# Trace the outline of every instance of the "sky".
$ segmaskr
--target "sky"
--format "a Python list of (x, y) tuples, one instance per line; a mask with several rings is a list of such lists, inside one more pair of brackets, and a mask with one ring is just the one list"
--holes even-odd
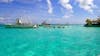
[(21, 18), (25, 20), (23, 21), (29, 21), (33, 23), (39, 23), (39, 24), (43, 22), (44, 21), (48, 22), (46, 23), (57, 24), (82, 24), (86, 22), (84, 21), (88, 18), (92, 19), (96, 19), (97, 16), (100, 16), (100, 0), (0, 0), (0, 22), (5, 22), (10, 23), (8, 22), (13, 22), (17, 19), (15, 18)]

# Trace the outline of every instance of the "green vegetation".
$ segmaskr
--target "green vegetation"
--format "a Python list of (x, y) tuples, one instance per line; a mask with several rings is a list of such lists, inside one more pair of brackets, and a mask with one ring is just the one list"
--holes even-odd
[(93, 27), (91, 26), (96, 27), (100, 27), (100, 17), (97, 17), (99, 18), (95, 18), (97, 19), (95, 20), (86, 19), (86, 23), (85, 26), (88, 27)]
[(86, 20), (87, 25), (92, 25), (92, 21), (89, 19)]

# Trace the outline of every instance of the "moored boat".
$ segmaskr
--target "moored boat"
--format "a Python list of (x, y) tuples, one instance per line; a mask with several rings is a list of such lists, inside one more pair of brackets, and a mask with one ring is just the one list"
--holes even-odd
[(33, 28), (33, 25), (32, 24), (24, 23), (19, 19), (17, 19), (16, 22), (16, 24), (5, 24), (5, 27), (8, 28)]
[(5, 25), (6, 28), (33, 28), (33, 25)]

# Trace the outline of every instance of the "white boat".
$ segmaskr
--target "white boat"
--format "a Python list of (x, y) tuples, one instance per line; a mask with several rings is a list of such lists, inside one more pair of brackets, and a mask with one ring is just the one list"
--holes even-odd
[(37, 28), (39, 26), (35, 25), (34, 24), (33, 28)]
[[(33, 28), (33, 25), (32, 24), (28, 24), (24, 23), (19, 19), (17, 19), (16, 22), (16, 24), (5, 24), (5, 27), (8, 28)], [(35, 25), (34, 27), (36, 27)]]

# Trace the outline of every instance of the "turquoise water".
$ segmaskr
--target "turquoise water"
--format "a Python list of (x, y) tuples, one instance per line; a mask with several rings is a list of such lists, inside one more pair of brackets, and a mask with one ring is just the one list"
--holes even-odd
[(66, 28), (48, 28), (42, 27), (35, 29), (16, 29), (12, 28), (13, 29), (0, 27), (0, 56), (100, 56), (100, 28), (98, 27), (83, 27), (83, 25), (73, 25), (69, 26), (66, 26)]

